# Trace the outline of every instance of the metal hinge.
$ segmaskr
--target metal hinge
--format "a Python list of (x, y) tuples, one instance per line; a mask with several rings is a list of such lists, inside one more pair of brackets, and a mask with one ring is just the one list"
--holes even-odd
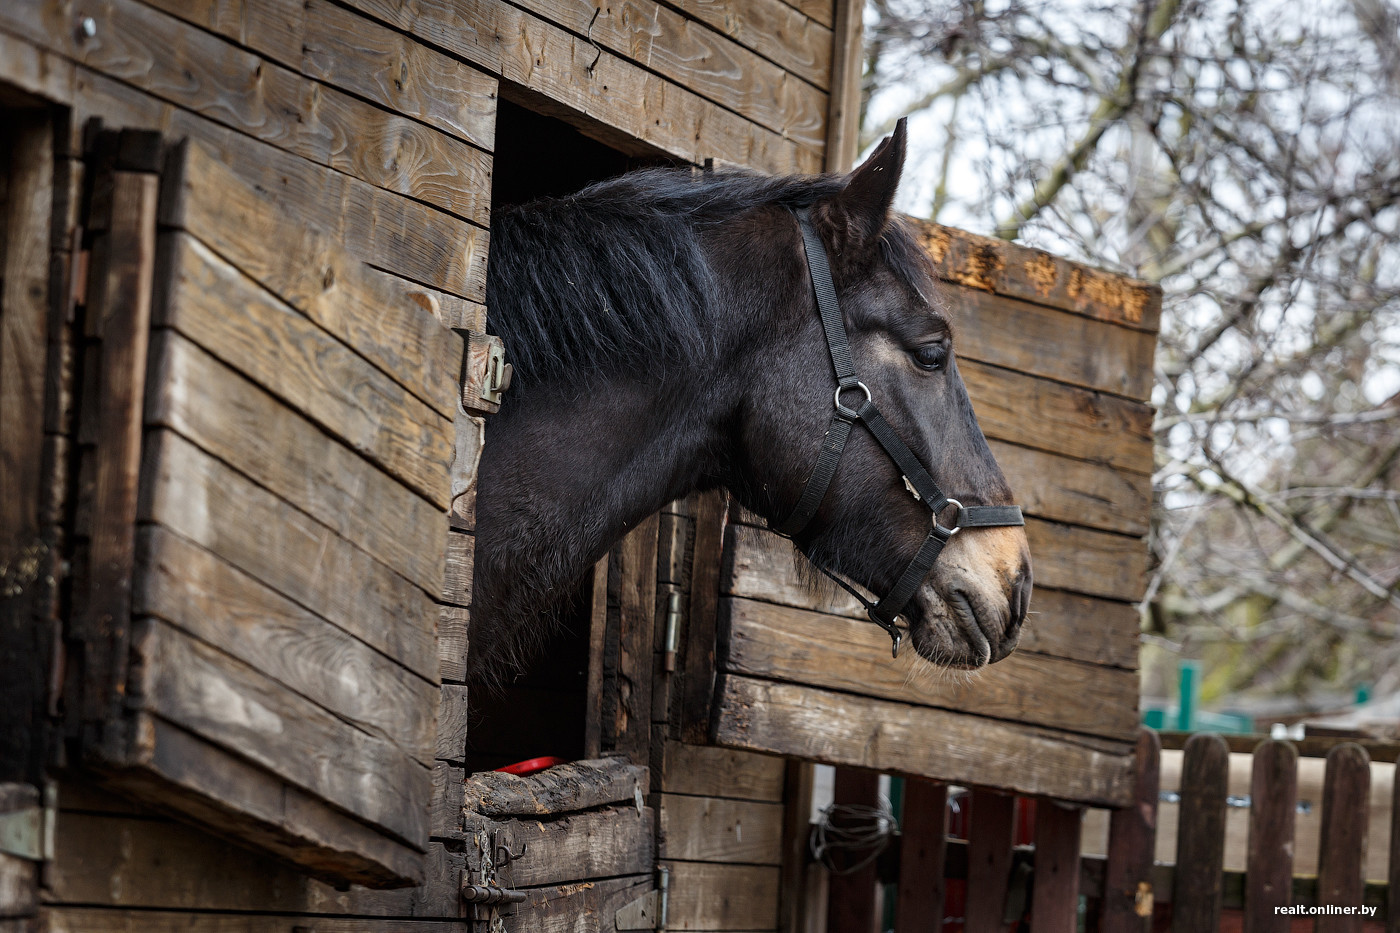
[(657, 869), (657, 885), (655, 889), (617, 910), (615, 917), (616, 930), (623, 931), (659, 930), (663, 928), (667, 921), (669, 886), (669, 870), (665, 867)]
[(38, 802), (38, 793), (31, 787), (24, 792), (34, 802), (0, 813), (0, 853), (31, 861), (40, 862), (52, 860), (54, 847), (54, 827), (56, 812), (56, 789), (51, 785), (44, 790), (44, 801), (42, 805)]

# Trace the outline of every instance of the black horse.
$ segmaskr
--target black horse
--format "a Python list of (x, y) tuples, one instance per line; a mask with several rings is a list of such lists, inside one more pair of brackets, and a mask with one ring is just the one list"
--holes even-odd
[[(831, 422), (835, 380), (795, 211), (806, 207), (826, 252), (856, 367), (891, 425), (947, 494), (967, 506), (1010, 504), (1010, 490), (974, 418), (953, 354), (954, 330), (939, 301), (930, 260), (891, 209), (906, 150), (903, 122), (866, 162), (848, 176), (770, 177), (729, 172), (695, 177), (685, 170), (649, 170), (623, 175), (574, 194), (501, 211), (494, 220), (487, 293), (491, 319), (515, 364), (515, 383), (489, 427), (479, 470), (478, 522), (470, 660), (473, 680), (492, 680), (527, 657), (542, 638), (541, 613), (565, 599), (592, 565), (628, 530), (663, 504), (697, 489), (726, 486), (743, 505), (777, 523), (794, 511)], [(1031, 574), (1026, 538), (1020, 527), (970, 528), (953, 537), (902, 613), (917, 653), (945, 667), (976, 668), (1005, 657), (1015, 647), (1028, 605)], [(865, 429), (856, 427), (818, 511), (793, 540), (812, 561), (880, 594), (889, 591), (930, 531), (930, 510), (912, 497), (901, 472)]]

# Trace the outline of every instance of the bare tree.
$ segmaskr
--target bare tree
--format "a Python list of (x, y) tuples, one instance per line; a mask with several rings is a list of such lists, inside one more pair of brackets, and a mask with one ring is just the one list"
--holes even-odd
[(899, 114), (912, 112), (921, 137), (936, 141), (918, 167), (914, 212), (1024, 242), (1162, 283), (1165, 303), (1156, 384), (1158, 456), (1153, 544), (1156, 562), (1144, 607), (1146, 626), (1163, 644), (1208, 659), (1207, 689), (1306, 695), (1364, 680), (1400, 689), (1400, 409), (1400, 13), (1384, 0), (1327, 0), (1304, 7), (1284, 0), (1139, 0), (1133, 3), (1054, 0), (871, 0), (867, 15), (865, 139), (880, 137)]

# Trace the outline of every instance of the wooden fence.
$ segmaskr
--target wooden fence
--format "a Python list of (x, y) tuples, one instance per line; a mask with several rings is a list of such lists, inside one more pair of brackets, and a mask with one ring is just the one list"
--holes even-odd
[[(1080, 855), (1084, 809), (1064, 801), (1018, 797), (974, 787), (967, 793), (938, 782), (905, 779), (899, 833), (877, 863), (858, 873), (825, 875), (819, 885), (808, 883), (799, 903), (787, 912), (789, 932), (863, 933), (892, 926), (894, 933), (1005, 933), (1019, 930), (1034, 933), (1177, 933), (1317, 931), (1321, 933), (1400, 932), (1400, 830), (1392, 803), (1386, 881), (1367, 881), (1366, 859), (1372, 760), (1360, 743), (1342, 742), (1306, 751), (1326, 759), (1316, 875), (1295, 875), (1295, 816), (1299, 807), (1299, 749), (1289, 741), (1263, 740), (1253, 750), (1249, 798), (1228, 795), (1230, 745), (1218, 734), (1196, 734), (1185, 743), (1174, 861), (1155, 862), (1159, 792), (1161, 745), (1156, 733), (1143, 729), (1137, 742), (1134, 804), (1110, 813), (1107, 855)], [(1243, 871), (1225, 869), (1226, 817), (1228, 807), (1248, 808), (1248, 856)], [(876, 774), (843, 768), (837, 772), (835, 803), (876, 804)], [(1313, 909), (1364, 908), (1366, 912), (1313, 914)], [(950, 791), (960, 794), (955, 812), (948, 805)]]

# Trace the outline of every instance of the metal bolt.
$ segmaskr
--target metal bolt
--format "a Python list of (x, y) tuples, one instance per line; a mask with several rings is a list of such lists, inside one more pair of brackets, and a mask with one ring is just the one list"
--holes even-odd
[(97, 30), (97, 25), (95, 19), (89, 16), (81, 19), (78, 26), (78, 32), (80, 37), (86, 39), (90, 39), (96, 36)]

